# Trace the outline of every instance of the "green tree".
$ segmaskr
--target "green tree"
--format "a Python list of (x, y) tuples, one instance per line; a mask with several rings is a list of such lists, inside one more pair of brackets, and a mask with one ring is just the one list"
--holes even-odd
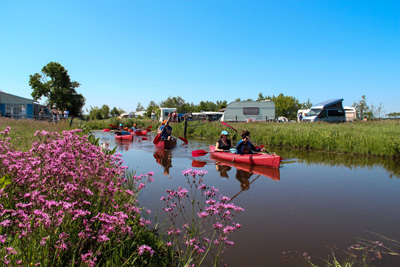
[(51, 106), (55, 105), (62, 110), (67, 109), (73, 117), (81, 114), (81, 110), (85, 103), (85, 99), (82, 95), (77, 93), (76, 89), (81, 85), (77, 82), (71, 80), (67, 70), (60, 64), (56, 62), (51, 62), (42, 68), (41, 74), (37, 73), (30, 75), (29, 84), (33, 90), (31, 95), (36, 101), (46, 96), (48, 102)]
[(125, 112), (123, 109), (114, 107), (110, 112), (110, 114), (112, 117), (116, 117), (121, 115), (122, 113), (126, 113)]
[(136, 111), (144, 111), (145, 109), (141, 104), (139, 101), (136, 108)]
[(177, 108), (177, 112), (180, 113), (185, 112), (184, 107), (186, 103), (185, 100), (178, 96), (179, 97), (173, 97), (169, 96), (166, 100), (160, 102), (159, 106), (165, 108)]
[(363, 119), (366, 115), (370, 116), (370, 109), (367, 104), (366, 96), (364, 95), (362, 95), (361, 100), (358, 101), (360, 102), (354, 102), (353, 107), (356, 108), (357, 116), (359, 119)]
[(269, 99), (270, 100), (275, 104), (275, 116), (278, 117), (282, 116), (287, 118), (290, 120), (296, 120), (297, 118), (297, 113), (299, 109), (305, 109), (309, 108), (313, 105), (312, 104), (309, 99), (306, 103), (300, 103), (299, 100), (292, 96), (286, 96), (281, 93), (281, 94), (277, 96), (271, 95), (273, 96), (263, 96), (261, 92), (260, 92), (257, 100), (260, 101)]
[(155, 113), (156, 114), (160, 114), (160, 109), (158, 105), (152, 100), (152, 102), (151, 100), (148, 106), (147, 105), (145, 116), (147, 117), (151, 117), (151, 114), (153, 110)]
[(100, 110), (102, 119), (108, 119), (110, 116), (110, 109), (108, 105), (104, 104)]

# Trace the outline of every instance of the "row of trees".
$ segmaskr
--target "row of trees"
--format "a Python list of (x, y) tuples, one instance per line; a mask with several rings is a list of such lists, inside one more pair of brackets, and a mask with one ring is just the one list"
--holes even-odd
[[(30, 75), (29, 84), (33, 91), (31, 95), (36, 100), (46, 97), (47, 105), (50, 107), (55, 106), (63, 110), (65, 108), (70, 111), (70, 115), (76, 116), (81, 114), (82, 108), (85, 103), (85, 99), (82, 94), (78, 94), (76, 90), (80, 85), (78, 82), (71, 80), (67, 70), (60, 64), (56, 62), (51, 62), (42, 68), (41, 74), (37, 73)], [(225, 108), (228, 104), (226, 100), (219, 100), (215, 102), (209, 101), (202, 101), (198, 104), (189, 103), (180, 97), (169, 97), (158, 104), (152, 100), (145, 109), (139, 101), (136, 111), (146, 111), (145, 116), (150, 117), (152, 112), (159, 114), (160, 107), (172, 107), (177, 108), (178, 113), (182, 113), (206, 111), (218, 111)], [(300, 103), (299, 100), (292, 96), (287, 96), (280, 94), (277, 96), (264, 95), (261, 91), (256, 100), (248, 99), (243, 101), (262, 101), (268, 99), (275, 103), (276, 113), (276, 117), (285, 117), (291, 120), (296, 120), (298, 109), (310, 109), (312, 105), (309, 99), (305, 103)], [(357, 118), (362, 119), (381, 118), (385, 111), (382, 102), (377, 106), (367, 104), (366, 96), (364, 94), (359, 101), (353, 104), (357, 111)], [(110, 107), (105, 104), (100, 108), (96, 106), (87, 110), (90, 119), (103, 119), (118, 116), (125, 112), (122, 108), (113, 107), (110, 111)], [(400, 112), (387, 114), (388, 117), (400, 117)], [(239, 97), (234, 101), (242, 101)]]
[[(357, 112), (357, 118), (361, 120), (365, 118), (369, 119), (373, 119), (376, 118), (380, 119), (384, 113), (385, 112), (383, 104), (381, 103), (377, 106), (375, 106), (372, 102), (371, 105), (367, 105), (367, 100), (365, 95), (362, 95), (361, 99), (357, 102), (354, 102), (353, 107), (355, 107)], [(388, 117), (392, 117), (390, 116), (396, 117), (395, 114), (397, 113), (392, 113), (394, 114), (387, 114)]]

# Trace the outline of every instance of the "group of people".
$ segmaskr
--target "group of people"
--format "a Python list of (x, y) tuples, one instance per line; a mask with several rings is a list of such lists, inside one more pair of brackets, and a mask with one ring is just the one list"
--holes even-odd
[[(69, 112), (65, 107), (64, 111), (62, 111), (58, 108), (57, 110), (55, 106), (53, 106), (51, 110), (51, 112), (53, 123), (57, 123), (58, 122), (62, 119), (67, 119), (69, 116)], [(44, 120), (46, 117), (46, 113), (43, 107), (42, 107), (39, 113), (39, 118), (40, 120)]]
[(253, 150), (255, 152), (265, 152), (265, 148), (261, 148), (255, 147), (251, 141), (250, 136), (250, 132), (246, 130), (241, 133), (241, 137), (242, 139), (237, 143), (235, 149), (233, 146), (232, 142), (228, 139), (228, 135), (229, 135), (228, 131), (224, 130), (225, 131), (222, 131), (220, 135), (220, 139), (218, 139), (215, 147), (215, 151), (226, 151), (228, 150), (236, 153), (237, 154), (253, 154)]

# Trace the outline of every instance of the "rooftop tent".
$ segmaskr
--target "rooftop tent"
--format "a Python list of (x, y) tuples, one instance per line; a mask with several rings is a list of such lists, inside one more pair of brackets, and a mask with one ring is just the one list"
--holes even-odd
[(312, 106), (311, 109), (343, 109), (343, 104), (342, 106), (343, 99), (331, 99), (333, 100), (328, 100), (317, 104)]
[(267, 121), (275, 119), (275, 104), (271, 101), (265, 100), (263, 101), (247, 101), (231, 102), (226, 108), (223, 116), (220, 121)]

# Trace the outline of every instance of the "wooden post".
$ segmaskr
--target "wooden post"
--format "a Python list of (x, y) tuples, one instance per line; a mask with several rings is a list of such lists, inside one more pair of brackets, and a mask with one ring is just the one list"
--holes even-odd
[(73, 116), (71, 116), (70, 125), (71, 126), (72, 126), (73, 120)]
[(237, 114), (235, 117), (235, 122), (237, 122)]
[(185, 140), (187, 138), (186, 134), (187, 136), (187, 117), (185, 114), (184, 119), (184, 136)]

